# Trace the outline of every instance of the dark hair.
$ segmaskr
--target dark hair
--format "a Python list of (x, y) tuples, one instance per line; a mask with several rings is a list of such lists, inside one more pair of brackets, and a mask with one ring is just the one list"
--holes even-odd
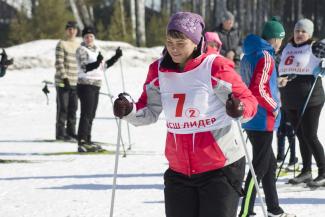
[(72, 28), (73, 28), (77, 29), (78, 27), (76, 22), (74, 21), (68, 21), (66, 24), (65, 29)]
[[(172, 59), (166, 48), (166, 46), (163, 51), (163, 55), (164, 55), (160, 65), (165, 68), (174, 69), (178, 69), (178, 64), (174, 63)], [(201, 37), (201, 39), (198, 45), (196, 50), (194, 50), (192, 54), (192, 58), (195, 58), (201, 55), (204, 50), (206, 49), (203, 37)], [(167, 35), (171, 36), (170, 37), (183, 39), (187, 38), (184, 34), (178, 31), (174, 30), (169, 30), (171, 31), (168, 31)], [(183, 37), (185, 38), (182, 38)]]
[(173, 38), (180, 39), (188, 39), (188, 37), (183, 33), (179, 31), (175, 30), (170, 30), (167, 32), (167, 36), (169, 36)]
[(87, 34), (91, 34), (96, 35), (96, 31), (94, 27), (90, 26), (86, 26), (82, 31), (82, 37), (83, 37)]
[(291, 39), (290, 37), (289, 43), (290, 41), (294, 47), (298, 47), (308, 44), (312, 44), (315, 40), (312, 38), (309, 39), (301, 44), (299, 44), (299, 45), (295, 43), (293, 35)]

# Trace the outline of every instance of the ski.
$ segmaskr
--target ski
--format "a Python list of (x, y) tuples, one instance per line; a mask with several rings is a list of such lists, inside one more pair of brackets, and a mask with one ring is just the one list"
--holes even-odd
[(93, 152), (79, 152), (75, 151), (61, 152), (45, 153), (36, 153), (33, 155), (39, 155), (50, 156), (67, 155), (101, 155), (114, 154), (114, 151), (103, 150), (105, 151)]

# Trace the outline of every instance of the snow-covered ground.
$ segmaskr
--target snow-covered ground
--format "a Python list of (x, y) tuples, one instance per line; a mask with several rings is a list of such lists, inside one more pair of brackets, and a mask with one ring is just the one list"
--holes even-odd
[[(27, 160), (27, 163), (16, 163), (0, 164), (0, 217), (100, 217), (109, 215), (113, 172), (114, 168), (114, 155), (45, 155), (52, 153), (76, 151), (77, 145), (72, 143), (54, 142), (48, 141), (54, 139), (55, 129), (55, 90), (50, 86), (49, 105), (46, 104), (46, 97), (42, 92), (43, 80), (53, 81), (54, 73), (54, 54), (55, 40), (43, 40), (12, 47), (7, 49), (8, 55), (15, 57), (15, 66), (7, 72), (6, 76), (0, 79), (0, 159), (13, 160)], [(132, 149), (124, 159), (121, 155), (119, 164), (114, 216), (121, 217), (141, 217), (145, 216), (164, 217), (163, 179), (162, 175), (167, 167), (167, 163), (164, 157), (165, 125), (163, 120), (159, 120), (155, 125), (135, 128), (131, 126)], [(115, 48), (120, 45), (124, 52), (121, 63), (116, 64), (106, 72), (109, 80), (109, 90), (115, 96), (122, 91), (121, 68), (124, 74), (126, 90), (136, 99), (140, 96), (149, 63), (160, 55), (161, 47), (149, 49), (145, 48), (139, 49), (124, 43), (116, 42), (99, 42), (106, 57), (113, 55)], [(296, 214), (300, 217), (325, 217), (325, 190), (312, 191), (301, 188), (289, 188), (285, 183), (288, 177), (278, 180), (278, 189), (281, 206), (288, 212)], [(105, 95), (101, 95), (98, 110), (93, 129), (93, 136), (94, 140), (112, 144), (116, 144), (117, 130), (116, 123), (113, 118), (111, 100)], [(321, 142), (325, 144), (325, 116), (323, 111), (321, 118), (319, 132)], [(128, 147), (126, 125), (124, 122), (123, 127), (123, 139)], [(257, 199), (256, 208), (257, 216), (263, 216)], [(107, 93), (108, 90), (105, 81), (100, 92)], [(110, 150), (116, 150), (114, 145), (103, 146)]]

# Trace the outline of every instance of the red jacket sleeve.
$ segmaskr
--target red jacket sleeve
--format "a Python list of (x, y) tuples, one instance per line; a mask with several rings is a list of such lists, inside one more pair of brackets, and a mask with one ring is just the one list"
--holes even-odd
[(146, 91), (148, 83), (149, 85), (152, 81), (157, 86), (159, 86), (158, 77), (158, 60), (154, 62), (149, 66), (149, 68), (146, 80), (143, 86), (143, 91), (141, 95), (136, 104), (136, 106), (137, 110), (141, 109), (147, 106), (147, 93)]
[(263, 56), (258, 62), (255, 68), (252, 79), (251, 80), (250, 87), (249, 87), (252, 92), (257, 99), (260, 106), (264, 107), (266, 110), (272, 112), (276, 110), (278, 105), (277, 105), (276, 101), (272, 98), (270, 87), (270, 83), (269, 83), (275, 64), (273, 59), (270, 54), (266, 51), (263, 51)]
[(242, 80), (240, 76), (234, 69), (234, 63), (231, 61), (223, 57), (217, 57), (214, 61), (212, 67), (212, 77), (217, 79), (212, 81), (212, 85), (214, 86), (218, 85), (218, 82), (223, 82), (231, 88), (229, 91), (233, 93), (234, 97), (238, 98), (244, 105), (244, 109), (243, 118), (252, 118), (256, 114), (257, 110), (257, 101), (253, 94)]

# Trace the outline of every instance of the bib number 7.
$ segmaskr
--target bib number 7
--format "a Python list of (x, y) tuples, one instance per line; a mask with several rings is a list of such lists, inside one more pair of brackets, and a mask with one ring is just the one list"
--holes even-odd
[(175, 114), (175, 117), (182, 117), (183, 110), (185, 101), (186, 94), (175, 94), (174, 93), (173, 98), (178, 100), (177, 102)]

